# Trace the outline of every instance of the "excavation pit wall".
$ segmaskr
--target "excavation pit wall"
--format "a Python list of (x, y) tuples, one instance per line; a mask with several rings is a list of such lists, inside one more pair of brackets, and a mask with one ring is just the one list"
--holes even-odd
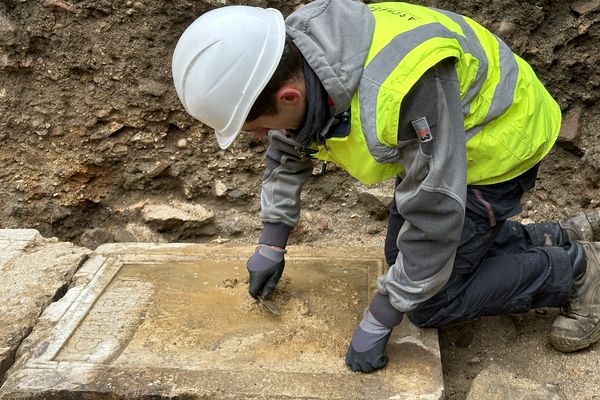
[(292, 247), (288, 250), (285, 273), (271, 299), (280, 307), (280, 315), (274, 315), (248, 295), (245, 262), (255, 249), (251, 246), (234, 247), (181, 244), (112, 244), (102, 246), (92, 253), (73, 278), (72, 286), (62, 299), (50, 305), (18, 352), (18, 360), (8, 372), (0, 393), (2, 399), (66, 398), (98, 399), (195, 398), (210, 399), (443, 399), (443, 384), (437, 330), (420, 330), (405, 320), (394, 332), (387, 349), (391, 361), (386, 369), (373, 374), (351, 373), (344, 364), (344, 356), (353, 331), (375, 290), (375, 278), (386, 269), (380, 249), (364, 248), (328, 249)]

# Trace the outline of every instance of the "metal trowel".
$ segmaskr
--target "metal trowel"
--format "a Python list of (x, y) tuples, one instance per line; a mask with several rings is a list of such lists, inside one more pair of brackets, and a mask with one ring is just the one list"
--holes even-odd
[(280, 309), (279, 307), (274, 301), (266, 299), (261, 296), (257, 296), (259, 301), (269, 313), (270, 313), (277, 316), (281, 315)]

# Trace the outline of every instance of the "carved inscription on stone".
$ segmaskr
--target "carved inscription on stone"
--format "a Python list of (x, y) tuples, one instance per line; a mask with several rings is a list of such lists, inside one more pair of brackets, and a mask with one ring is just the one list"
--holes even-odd
[(129, 276), (125, 267), (100, 296), (86, 317), (67, 342), (55, 359), (57, 361), (109, 362), (115, 359), (129, 343), (144, 318), (149, 305), (153, 291), (153, 283), (141, 280), (138, 276)]

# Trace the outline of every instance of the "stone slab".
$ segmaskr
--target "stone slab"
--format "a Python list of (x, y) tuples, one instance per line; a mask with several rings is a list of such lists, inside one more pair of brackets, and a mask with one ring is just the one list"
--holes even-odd
[(43, 239), (37, 230), (29, 229), (0, 229), (0, 266), (6, 263), (11, 259), (17, 256), (29, 245)]
[(222, 399), (406, 399), (436, 400), (443, 398), (443, 384), (437, 331), (417, 329), (406, 321), (394, 332), (387, 349), (390, 361), (387, 368), (372, 374), (351, 373), (344, 365), (344, 356), (349, 339), (375, 289), (375, 278), (385, 269), (380, 249), (320, 249), (290, 246), (286, 260), (286, 271), (273, 298), (282, 311), (280, 316), (273, 316), (247, 295), (245, 262), (255, 247), (236, 247), (189, 245), (117, 244), (100, 246), (75, 277), (77, 284), (41, 318), (54, 324), (9, 372), (9, 377), (0, 391), (0, 399), (114, 398), (143, 399), (149, 398)]
[(88, 250), (76, 247), (69, 243), (60, 243), (53, 239), (45, 239), (35, 230), (25, 230), (7, 229), (0, 232), (0, 383), (5, 372), (14, 361), (18, 347), (31, 331), (41, 313), (61, 291), (64, 293), (74, 274), (85, 259)]

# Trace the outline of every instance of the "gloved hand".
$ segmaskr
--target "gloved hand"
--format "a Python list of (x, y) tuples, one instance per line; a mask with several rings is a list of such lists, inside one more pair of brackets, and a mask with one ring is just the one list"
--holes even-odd
[(385, 347), (392, 333), (392, 328), (400, 323), (403, 317), (403, 313), (393, 308), (389, 300), (388, 296), (377, 294), (364, 314), (363, 320), (359, 324), (354, 333), (346, 355), (346, 365), (356, 372), (360, 372), (369, 373), (386, 366), (388, 362), (388, 358), (384, 353)]
[(266, 298), (271, 294), (282, 275), (284, 268), (285, 261), (284, 256), (287, 250), (262, 244), (257, 247), (255, 254), (251, 256), (247, 263), (247, 267), (249, 274), (249, 292), (252, 297), (256, 299), (259, 297)]

